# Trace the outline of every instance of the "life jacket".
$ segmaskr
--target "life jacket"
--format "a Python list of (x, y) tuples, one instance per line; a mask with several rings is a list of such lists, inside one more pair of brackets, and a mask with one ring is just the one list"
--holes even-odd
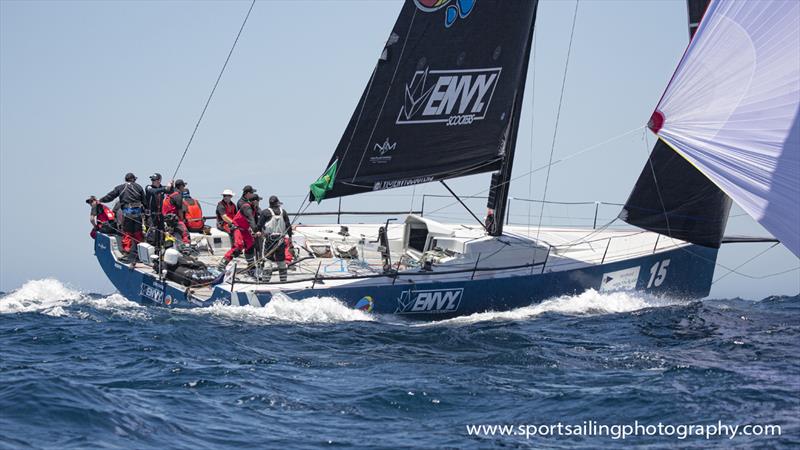
[(284, 237), (284, 241), (285, 247), (284, 251), (285, 257), (285, 261), (286, 263), (290, 263), (293, 261), (294, 257), (293, 253), (292, 253), (290, 245), (291, 243), (290, 239), (287, 235), (287, 237)]
[(268, 235), (272, 235), (276, 234), (281, 235), (286, 231), (286, 226), (283, 215), (283, 210), (279, 206), (277, 215), (271, 207), (270, 209), (272, 216), (269, 221), (265, 225), (265, 233)]
[(111, 209), (104, 205), (102, 205), (102, 213), (97, 214), (97, 223), (112, 222), (115, 220), (115, 213)]
[(178, 211), (175, 205), (172, 201), (173, 196), (178, 196), (182, 198), (182, 194), (177, 191), (169, 195), (164, 197), (162, 204), (162, 215), (166, 216), (168, 214), (175, 214), (179, 216)]
[[(225, 211), (224, 215), (225, 215), (232, 219), (237, 212), (237, 208), (235, 203), (231, 202), (225, 202), (224, 200), (217, 203), (223, 205)], [(217, 219), (219, 223), (225, 223), (221, 215), (217, 212)]]
[(183, 200), (185, 215), (186, 226), (189, 231), (202, 231), (204, 224), (202, 209), (198, 201), (192, 198)]

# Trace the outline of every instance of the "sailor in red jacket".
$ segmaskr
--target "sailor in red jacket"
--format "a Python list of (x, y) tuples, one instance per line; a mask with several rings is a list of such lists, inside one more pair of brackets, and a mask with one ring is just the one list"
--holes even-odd
[(236, 205), (232, 200), (234, 194), (232, 190), (227, 189), (222, 192), (223, 199), (218, 203), (216, 208), (217, 228), (218, 229), (227, 233), (233, 238), (233, 233), (231, 227), (233, 218), (238, 210)]
[(233, 217), (231, 228), (233, 228), (234, 240), (233, 246), (223, 257), (218, 266), (219, 269), (224, 271), (228, 263), (235, 257), (240, 255), (243, 250), (251, 273), (255, 273), (255, 242), (253, 232), (256, 228), (255, 216), (252, 203), (261, 199), (255, 194), (248, 200), (240, 203), (239, 211)]
[(169, 213), (177, 216), (176, 226), (181, 237), (182, 242), (186, 245), (190, 243), (188, 230), (186, 226), (183, 196), (183, 192), (186, 187), (185, 181), (179, 179), (174, 182), (174, 191), (165, 197), (162, 206), (162, 214), (165, 218)]
[(98, 231), (107, 234), (117, 234), (116, 226), (115, 213), (109, 208), (98, 201), (95, 196), (90, 196), (85, 202), (91, 206), (90, 221), (93, 227), (89, 235), (95, 240)]

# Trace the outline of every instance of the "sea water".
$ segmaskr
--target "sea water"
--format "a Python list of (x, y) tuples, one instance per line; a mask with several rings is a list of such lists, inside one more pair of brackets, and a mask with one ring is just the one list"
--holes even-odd
[[(595, 448), (631, 445), (690, 448), (729, 447), (787, 448), (800, 446), (800, 297), (772, 297), (757, 301), (734, 299), (691, 301), (629, 293), (602, 294), (592, 291), (506, 312), (491, 312), (430, 323), (408, 322), (397, 316), (376, 316), (347, 308), (333, 298), (277, 299), (264, 308), (218, 306), (206, 309), (174, 310), (139, 305), (118, 295), (86, 294), (54, 280), (36, 280), (0, 297), (0, 448), (135, 448), (139, 449), (316, 448)], [(762, 425), (760, 436), (742, 434), (745, 425)], [(727, 430), (720, 426), (738, 426), (735, 437)]]

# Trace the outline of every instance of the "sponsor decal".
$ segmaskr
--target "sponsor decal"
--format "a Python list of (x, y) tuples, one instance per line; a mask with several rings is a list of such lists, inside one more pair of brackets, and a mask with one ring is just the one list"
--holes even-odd
[(107, 248), (105, 244), (103, 243), (98, 243), (98, 247), (101, 249), (106, 250)]
[(376, 164), (382, 164), (390, 162), (392, 158), (392, 155), (386, 155), (396, 149), (397, 143), (390, 143), (388, 136), (383, 144), (375, 143), (374, 147), (374, 151), (377, 155), (370, 158), (370, 162)]
[(463, 288), (457, 288), (455, 289), (409, 290), (402, 292), (398, 302), (397, 313), (448, 313), (456, 311), (460, 305), (461, 300), (463, 296)]
[(424, 177), (419, 177), (410, 179), (400, 180), (390, 180), (374, 182), (373, 191), (383, 190), (387, 189), (403, 187), (430, 182), (434, 180), (434, 176), (426, 176)]
[(600, 292), (624, 290), (635, 290), (641, 268), (637, 266), (603, 274), (600, 287)]
[(364, 296), (356, 303), (355, 308), (364, 312), (370, 312), (373, 310), (374, 302), (373, 298), (370, 296)]
[(465, 19), (473, 10), (477, 0), (413, 0), (418, 9), (424, 12), (431, 13), (438, 11), (445, 7), (445, 26), (448, 28), (454, 24), (457, 18)]
[(160, 290), (153, 286), (149, 285), (143, 282), (140, 286), (140, 296), (144, 298), (152, 301), (155, 303), (162, 303), (164, 294), (162, 290)]
[(164, 304), (168, 306), (172, 304), (173, 302), (173, 298), (169, 294), (165, 296), (164, 300)]
[(115, 268), (118, 269), (122, 269), (122, 266), (118, 263), (115, 262), (114, 265)]
[(427, 69), (415, 72), (411, 80), (405, 87), (405, 97), (395, 124), (409, 124), (442, 123), (448, 126), (470, 125), (485, 118), (501, 73), (502, 67), (494, 68), (454, 70), (433, 70)]

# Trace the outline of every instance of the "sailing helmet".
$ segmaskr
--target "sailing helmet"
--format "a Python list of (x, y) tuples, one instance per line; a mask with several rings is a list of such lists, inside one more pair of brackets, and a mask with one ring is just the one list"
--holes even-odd
[(180, 252), (174, 248), (170, 248), (165, 251), (164, 256), (164, 262), (168, 265), (177, 265), (180, 256)]

